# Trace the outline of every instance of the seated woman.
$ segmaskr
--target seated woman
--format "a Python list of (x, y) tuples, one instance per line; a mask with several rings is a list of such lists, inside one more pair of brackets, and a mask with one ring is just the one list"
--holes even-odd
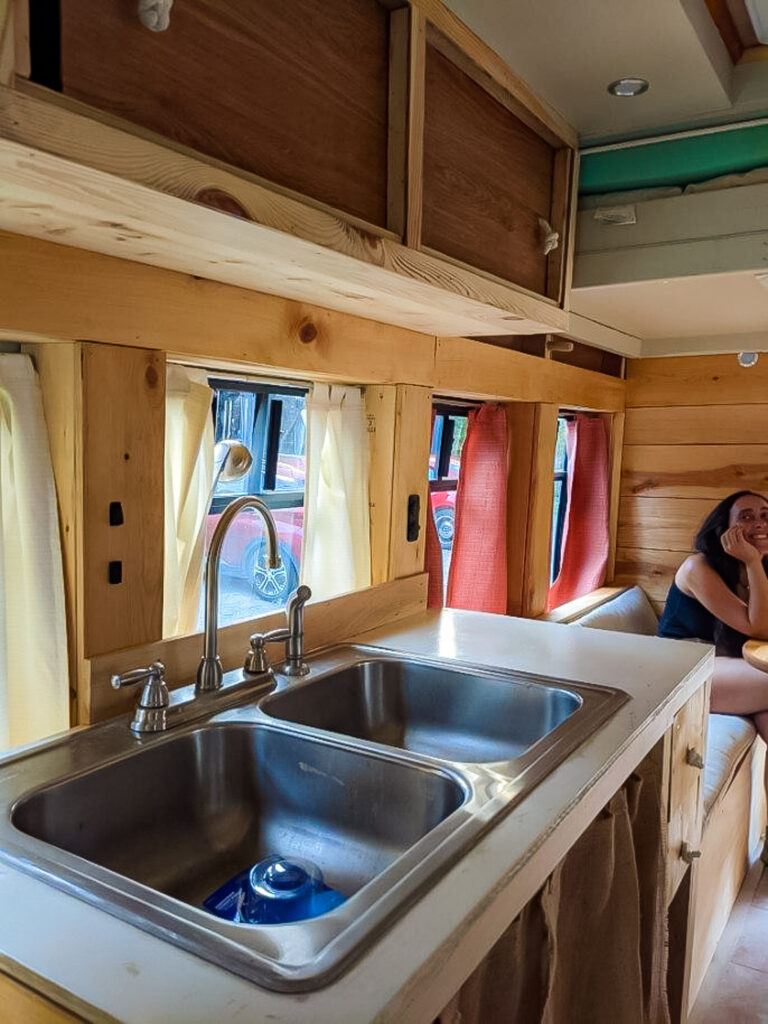
[(694, 540), (695, 553), (688, 557), (676, 572), (659, 625), (659, 636), (703, 640), (715, 643), (716, 653), (710, 705), (712, 711), (750, 716), (762, 738), (768, 741), (768, 674), (751, 666), (742, 659), (742, 643), (751, 638), (768, 640), (768, 579), (764, 560), (768, 555), (768, 499), (749, 491), (739, 491), (722, 500), (705, 519)]

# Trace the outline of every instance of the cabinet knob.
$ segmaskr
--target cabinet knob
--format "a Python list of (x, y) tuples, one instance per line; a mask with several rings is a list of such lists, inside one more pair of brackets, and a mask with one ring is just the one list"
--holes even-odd
[(691, 766), (700, 770), (704, 768), (704, 761), (700, 753), (695, 748), (689, 747), (686, 753), (686, 763)]
[(680, 855), (681, 859), (688, 864), (692, 864), (693, 861), (701, 857), (701, 851), (696, 849), (692, 849), (686, 841), (681, 844)]

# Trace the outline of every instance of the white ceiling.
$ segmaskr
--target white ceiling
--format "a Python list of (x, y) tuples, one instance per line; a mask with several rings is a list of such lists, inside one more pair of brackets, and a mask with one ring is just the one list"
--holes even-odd
[[(721, 122), (745, 117), (768, 109), (768, 61), (733, 68), (723, 43), (702, 0), (444, 0), (450, 7), (514, 69), (537, 93), (576, 127), (584, 141), (626, 136), (695, 123)], [(651, 83), (647, 93), (631, 99), (611, 97), (605, 87), (617, 77), (644, 77)]]
[(580, 315), (641, 339), (708, 337), (720, 335), (727, 339), (732, 334), (762, 333), (768, 344), (768, 289), (759, 283), (753, 272), (675, 278), (663, 281), (646, 281), (617, 285), (575, 289), (572, 293), (572, 310)]
[[(768, 112), (768, 60), (733, 66), (703, 0), (444, 0), (477, 34), (493, 47), (539, 96), (565, 117), (578, 130), (582, 143), (658, 135), (700, 124), (716, 124), (746, 119)], [(752, 272), (677, 278), (572, 290), (571, 309), (593, 323), (582, 339), (601, 346), (602, 324), (632, 337), (629, 341), (617, 334), (613, 348), (629, 345), (625, 354), (672, 354), (676, 352), (727, 351), (766, 347), (768, 343), (768, 291), (757, 283)], [(651, 83), (648, 92), (631, 100), (612, 97), (605, 88), (614, 79), (630, 76), (644, 77)]]

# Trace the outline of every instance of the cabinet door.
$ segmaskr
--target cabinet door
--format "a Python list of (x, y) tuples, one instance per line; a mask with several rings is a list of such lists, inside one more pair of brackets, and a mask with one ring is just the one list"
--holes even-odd
[[(386, 222), (387, 128), (390, 11), (375, 0), (193, 0), (174, 4), (166, 31), (152, 32), (139, 23), (137, 2), (100, 0), (96, 14), (92, 0), (67, 0), (61, 4), (60, 86), (63, 93), (184, 145), (378, 225)], [(36, 80), (57, 78), (44, 68)]]
[[(432, 31), (426, 54), (422, 245), (556, 301), (561, 300), (563, 252), (566, 244), (566, 224), (571, 168), (571, 151), (556, 146), (513, 112), (502, 90), (486, 79), (482, 85), (462, 56)], [(558, 246), (550, 252), (546, 252), (547, 223), (559, 234)]]
[(709, 685), (701, 688), (676, 715), (672, 730), (668, 830), (668, 900), (674, 896), (689, 864), (699, 853), (702, 822), (702, 767), (705, 754), (706, 725), (709, 700)]

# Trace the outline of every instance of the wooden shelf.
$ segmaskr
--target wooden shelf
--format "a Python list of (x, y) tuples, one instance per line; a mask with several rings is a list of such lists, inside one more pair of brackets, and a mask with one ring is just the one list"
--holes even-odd
[[(568, 314), (557, 305), (495, 279), (404, 246), (388, 233), (356, 226), (332, 212), (272, 189), (256, 178), (98, 121), (49, 98), (48, 92), (35, 88), (35, 96), (0, 88), (0, 228), (306, 302), (430, 334), (476, 336), (568, 330)], [(219, 209), (206, 208), (212, 197)]]

